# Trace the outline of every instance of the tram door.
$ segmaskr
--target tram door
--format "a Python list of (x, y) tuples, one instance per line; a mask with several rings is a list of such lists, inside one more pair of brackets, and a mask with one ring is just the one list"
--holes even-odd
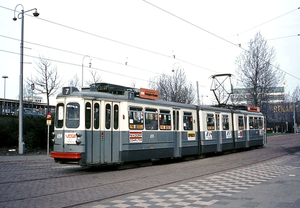
[(181, 134), (179, 130), (179, 117), (180, 111), (176, 109), (174, 109), (173, 112), (173, 128), (174, 148), (174, 157), (178, 157), (181, 156)]
[(216, 124), (216, 132), (217, 136), (216, 134), (217, 144), (217, 151), (220, 152), (222, 151), (222, 132), (220, 118), (220, 114), (218, 113), (215, 114)]
[[(100, 101), (93, 101), (92, 120), (93, 130), (92, 134), (91, 151), (87, 151), (88, 162), (94, 164), (99, 164), (100, 162), (100, 154), (101, 156), (100, 147), (101, 138), (100, 125), (100, 108), (101, 104)], [(89, 147), (87, 147), (87, 150), (89, 150)], [(91, 158), (90, 160), (89, 162), (89, 158)], [(88, 156), (91, 155), (91, 157)]]
[(250, 129), (248, 121), (248, 116), (245, 116), (245, 123), (246, 137), (246, 148), (250, 147), (249, 146), (250, 134)]
[(118, 162), (119, 160), (120, 135), (119, 116), (119, 103), (115, 102), (104, 102), (104, 107), (103, 105), (104, 110), (104, 114), (102, 117), (105, 125), (101, 125), (102, 129), (101, 130), (101, 163), (107, 163)]

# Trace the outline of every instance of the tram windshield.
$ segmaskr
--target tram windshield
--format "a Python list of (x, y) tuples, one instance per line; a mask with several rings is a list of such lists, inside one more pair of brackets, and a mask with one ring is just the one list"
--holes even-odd
[(77, 128), (79, 127), (79, 123), (80, 107), (78, 103), (68, 103), (66, 107), (67, 107), (66, 112), (66, 127), (69, 128)]

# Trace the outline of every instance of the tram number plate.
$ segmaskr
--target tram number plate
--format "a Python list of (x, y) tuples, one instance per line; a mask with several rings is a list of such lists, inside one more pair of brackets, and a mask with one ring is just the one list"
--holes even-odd
[(76, 144), (76, 133), (65, 133), (65, 138), (64, 143), (67, 144)]
[(143, 142), (142, 133), (143, 132), (129, 132), (129, 143), (141, 143)]

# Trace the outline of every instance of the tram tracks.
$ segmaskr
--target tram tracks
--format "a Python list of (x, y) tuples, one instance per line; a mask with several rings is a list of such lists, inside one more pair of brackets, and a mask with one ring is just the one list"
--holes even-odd
[[(236, 169), (243, 168), (245, 167), (267, 162), (290, 154), (285, 154), (279, 155), (274, 157), (262, 160), (257, 162), (249, 163), (246, 165), (241, 165), (237, 166), (220, 170), (207, 173), (190, 177), (183, 178), (179, 180), (169, 182), (145, 188), (137, 189), (136, 190), (112, 196), (100, 198), (98, 199), (87, 201), (79, 203), (75, 203), (67, 206), (62, 206), (65, 208), (74, 207), (78, 207), (80, 206), (89, 204), (103, 201), (125, 196), (127, 195), (148, 191), (152, 189), (163, 188), (161, 187), (170, 186), (179, 183), (192, 180), (210, 176), (233, 170)], [(165, 173), (163, 174), (167, 174), (169, 173)]]
[[(96, 199), (73, 203), (70, 205), (61, 206), (64, 207), (73, 207), (80, 206), (101, 201), (136, 193), (152, 189), (170, 185), (207, 176), (212, 175), (247, 166), (255, 165), (256, 164), (266, 162), (289, 154), (284, 152), (284, 154), (280, 154), (263, 160), (252, 162), (246, 164), (237, 165), (233, 167), (232, 166), (224, 168), (217, 170), (210, 171), (206, 173), (197, 174), (192, 176), (187, 177), (179, 178), (165, 182), (161, 182), (157, 184), (151, 184), (147, 186), (140, 188), (136, 188), (133, 190), (123, 192), (119, 192), (115, 194), (111, 195), (104, 196), (100, 196)], [(94, 183), (94, 185), (88, 185), (70, 189), (53, 192), (49, 192), (45, 194), (39, 194), (10, 199), (11, 200), (0, 200), (0, 203), (6, 203), (18, 200), (27, 200), (58, 195), (63, 194), (71, 194), (75, 192), (87, 190), (100, 189), (106, 187), (114, 187), (118, 186), (122, 184), (126, 184), (130, 185), (134, 182), (141, 181), (141, 182), (147, 180), (160, 177), (166, 177), (175, 171), (172, 169), (170, 170), (163, 171), (158, 174), (152, 174), (145, 176), (141, 176), (137, 178), (134, 178), (114, 181), (106, 183), (100, 182), (102, 183)], [(24, 182), (30, 182), (38, 180), (52, 180), (61, 179), (67, 177), (73, 177), (78, 176), (99, 174), (99, 172), (94, 172), (92, 173), (87, 173), (78, 175), (78, 174), (67, 175), (54, 177), (49, 177), (30, 180), (26, 180), (20, 181), (17, 183)], [(216, 166), (220, 165), (223, 161), (212, 164)], [(188, 170), (191, 171), (195, 170), (200, 167), (195, 167)]]
[[(100, 203), (105, 200), (111, 200), (115, 198), (146, 191), (187, 181), (205, 177), (240, 168), (266, 162), (289, 155), (300, 150), (299, 141), (297, 145), (297, 139), (291, 139), (296, 145), (287, 145), (284, 140), (276, 139), (271, 145), (267, 145), (267, 148), (240, 152), (236, 154), (231, 154), (197, 160), (190, 160), (186, 162), (177, 162), (122, 170), (117, 170), (101, 168), (96, 171), (88, 168), (84, 169), (80, 167), (72, 166), (57, 166), (56, 164), (50, 165), (51, 170), (50, 172), (48, 164), (43, 168), (37, 167), (40, 172), (36, 173), (41, 175), (48, 174), (44, 177), (31, 179), (26, 176), (24, 180), (0, 182), (1, 186), (8, 187), (13, 186), (27, 188), (29, 193), (35, 185), (46, 187), (44, 191), (31, 191), (35, 194), (26, 193), (21, 195), (15, 196), (0, 197), (0, 206), (12, 203), (19, 201), (26, 204), (31, 201), (46, 201), (50, 199), (54, 199), (60, 196), (75, 196), (79, 193), (91, 193), (95, 192), (100, 194), (85, 198), (70, 200), (60, 205), (62, 207), (76, 207), (88, 206), (94, 203)], [(79, 180), (84, 182), (76, 184)], [(243, 162), (233, 163), (238, 160)], [(60, 184), (60, 188), (54, 187)], [(26, 175), (31, 174), (27, 171)], [(131, 176), (134, 172), (136, 174)]]

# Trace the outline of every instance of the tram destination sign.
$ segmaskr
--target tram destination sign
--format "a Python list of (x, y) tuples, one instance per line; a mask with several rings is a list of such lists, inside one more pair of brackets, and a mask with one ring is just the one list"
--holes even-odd
[(158, 100), (159, 94), (159, 92), (155, 90), (146, 89), (144, 88), (140, 88), (140, 98), (144, 98), (149, 99)]

